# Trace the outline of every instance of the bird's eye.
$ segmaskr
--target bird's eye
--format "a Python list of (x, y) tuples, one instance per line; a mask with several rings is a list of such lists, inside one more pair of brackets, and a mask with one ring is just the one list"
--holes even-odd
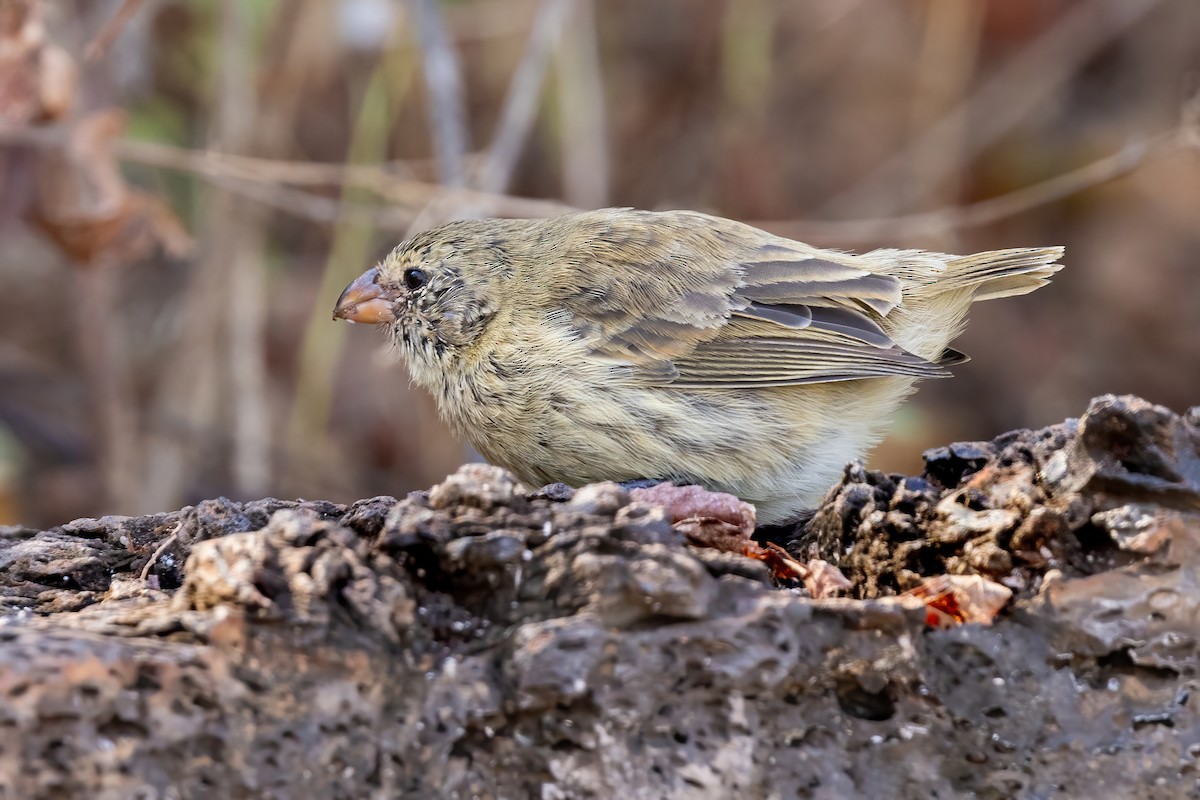
[(407, 268), (403, 274), (403, 278), (405, 285), (409, 291), (415, 291), (425, 286), (428, 281), (428, 277), (425, 271), (417, 268)]

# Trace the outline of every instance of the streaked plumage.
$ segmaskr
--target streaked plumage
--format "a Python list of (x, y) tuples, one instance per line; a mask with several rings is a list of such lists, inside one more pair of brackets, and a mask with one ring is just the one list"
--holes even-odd
[[(817, 500), (845, 464), (877, 441), (891, 414), (920, 377), (942, 377), (963, 355), (947, 348), (973, 301), (1032, 292), (1060, 268), (1061, 248), (1003, 250), (963, 257), (918, 251), (880, 250), (858, 255), (819, 249), (728, 220), (688, 211), (660, 212), (609, 209), (540, 220), (484, 220), (450, 223), (404, 243), (344, 293), (337, 316), (386, 323), (414, 380), (434, 393), (445, 421), (492, 462), (510, 469), (531, 486), (558, 481), (576, 485), (604, 479), (665, 478), (734, 493), (758, 506), (760, 523), (780, 523)], [(426, 280), (417, 287), (413, 269)]]

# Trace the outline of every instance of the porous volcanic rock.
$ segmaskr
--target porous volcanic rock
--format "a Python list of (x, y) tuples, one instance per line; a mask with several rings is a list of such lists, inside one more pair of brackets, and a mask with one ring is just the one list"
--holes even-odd
[[(500, 469), (470, 464), (427, 492), (352, 503), (217, 500), (153, 517), (78, 520), (49, 531), (0, 530), (0, 798), (255, 797), (696, 797), (1086, 797), (1200, 797), (1200, 720), (1195, 693), (1200, 615), (1200, 411), (1181, 417), (1134, 397), (1098, 397), (1080, 420), (929, 452), (922, 477), (889, 476), (852, 466), (816, 512), (794, 527), (757, 532), (803, 562), (822, 558), (850, 578), (847, 596), (820, 599), (774, 584), (767, 563), (693, 545), (665, 511), (611, 484), (530, 491)], [(1012, 599), (992, 623), (933, 628), (912, 590), (943, 576), (978, 576), (1011, 589)]]

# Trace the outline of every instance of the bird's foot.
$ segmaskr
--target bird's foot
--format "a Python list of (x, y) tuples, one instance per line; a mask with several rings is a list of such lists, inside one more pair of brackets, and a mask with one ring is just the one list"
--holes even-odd
[(625, 481), (619, 483), (622, 489), (628, 491), (636, 489), (643, 489), (650, 488), (665, 483), (670, 483), (672, 482), (664, 478), (639, 478)]

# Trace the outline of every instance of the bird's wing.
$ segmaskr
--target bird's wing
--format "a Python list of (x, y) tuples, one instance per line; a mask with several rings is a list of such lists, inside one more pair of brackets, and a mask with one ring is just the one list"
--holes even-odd
[[(863, 269), (801, 245), (741, 226), (731, 231), (742, 239), (675, 237), (676, 245), (669, 254), (645, 252), (651, 257), (623, 274), (610, 272), (596, 285), (576, 296), (577, 307), (569, 308), (580, 335), (590, 342), (595, 356), (629, 368), (632, 379), (644, 384), (703, 388), (768, 387), (891, 376), (932, 377), (945, 374), (942, 367), (897, 347), (880, 323), (901, 301), (901, 284), (897, 278)], [(653, 269), (657, 279), (643, 277)]]

